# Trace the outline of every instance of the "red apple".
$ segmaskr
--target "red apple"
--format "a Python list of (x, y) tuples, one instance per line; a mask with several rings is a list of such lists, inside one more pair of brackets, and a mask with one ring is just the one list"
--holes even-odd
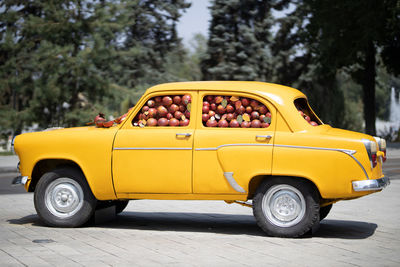
[(179, 110), (179, 106), (175, 104), (171, 104), (173, 105), (170, 105), (168, 109), (170, 113), (174, 113)]
[(203, 106), (208, 106), (209, 108), (210, 104), (210, 103), (206, 101), (204, 101), (203, 104)]
[(172, 113), (168, 113), (166, 116), (167, 119), (170, 120), (175, 117), (173, 115)]
[(254, 110), (257, 110), (259, 107), (259, 102), (255, 100), (251, 100), (250, 105)]
[(138, 118), (140, 119), (138, 120), (145, 120), (149, 117), (144, 114), (144, 113), (140, 113)]
[(190, 118), (190, 113), (187, 109), (184, 114), (186, 118), (190, 119), (188, 118)]
[(235, 109), (232, 105), (228, 104), (226, 107), (226, 112), (229, 113), (233, 113)]
[(239, 100), (235, 102), (235, 107), (237, 111), (241, 106), (242, 108), (242, 104), (240, 100)]
[(180, 124), (179, 120), (178, 120), (174, 118), (173, 118), (169, 120), (169, 126), (179, 126)]
[(265, 105), (261, 105), (258, 111), (259, 111), (260, 114), (266, 114), (268, 111), (267, 107)]
[(216, 113), (214, 111), (210, 110), (208, 114), (209, 114), (210, 117), (215, 116)]
[(226, 110), (222, 105), (218, 105), (217, 110), (217, 111), (219, 114), (223, 114), (227, 111)]
[(252, 120), (259, 119), (260, 116), (258, 112), (257, 111), (253, 111), (251, 114), (251, 118), (254, 119)]
[(235, 128), (240, 127), (240, 126), (239, 122), (235, 119), (234, 119), (230, 121), (229, 125), (230, 127)]
[(158, 121), (158, 125), (161, 126), (167, 126), (169, 124), (169, 120), (165, 118), (160, 118)]
[(180, 111), (177, 111), (174, 113), (174, 117), (179, 120), (180, 120), (183, 115), (184, 114)]
[(150, 108), (148, 111), (148, 116), (152, 118), (155, 118), (157, 115), (157, 109), (153, 108)]
[(179, 105), (179, 111), (181, 112), (185, 112), (186, 108), (184, 105)]
[(304, 118), (307, 122), (310, 122), (311, 121), (310, 117), (306, 115)]
[(210, 116), (207, 114), (202, 114), (202, 121), (206, 121), (209, 120)]
[(207, 127), (216, 127), (218, 123), (216, 122), (218, 121), (209, 119), (206, 124)]
[(301, 116), (304, 117), (304, 115), (303, 111), (300, 110), (298, 111)]
[(186, 105), (191, 102), (191, 96), (187, 94), (182, 97), (182, 102)]
[(313, 126), (318, 126), (318, 123), (314, 122), (316, 121), (312, 121), (309, 123)]
[(143, 112), (145, 112), (149, 110), (149, 106), (147, 106), (145, 105), (142, 109)]
[(247, 113), (251, 114), (253, 110), (251, 106), (249, 106), (245, 107), (246, 114)]
[(259, 119), (262, 123), (264, 120), (265, 117), (266, 119), (266, 115), (260, 115)]
[(271, 114), (272, 113), (268, 112), (266, 114), (267, 117), (271, 118)]
[(265, 122), (262, 122), (261, 124), (261, 128), (266, 128), (270, 126), (270, 124)]
[(249, 99), (245, 98), (242, 98), (241, 101), (242, 101), (242, 105), (245, 107), (247, 107), (248, 106), (250, 102)]
[(209, 110), (209, 106), (203, 106), (202, 109), (202, 113), (208, 113), (210, 109)]
[(113, 126), (114, 122), (115, 121), (110, 121), (106, 122), (103, 122), (103, 127), (108, 128), (112, 126)]
[(150, 108), (155, 106), (155, 101), (151, 99), (149, 100), (148, 100), (147, 104)]
[(158, 122), (157, 121), (155, 118), (151, 118), (147, 120), (146, 126), (156, 126)]
[(180, 122), (180, 126), (188, 126), (190, 122), (189, 119), (185, 119), (181, 121)]
[(260, 128), (261, 127), (261, 123), (260, 120), (256, 119), (254, 120), (252, 120), (251, 125), (252, 128)]
[(210, 96), (206, 96), (206, 100), (210, 103), (214, 100), (214, 97), (209, 95)]
[(245, 108), (242, 106), (240, 106), (240, 107), (236, 109), (236, 113), (241, 115), (245, 113)]
[(251, 125), (251, 123), (247, 121), (243, 121), (241, 124), (241, 127), (244, 128), (249, 128)]
[(162, 97), (159, 96), (154, 98), (155, 102), (155, 103), (160, 104), (162, 101)]
[(162, 102), (164, 106), (170, 106), (173, 102), (172, 98), (168, 96), (164, 96), (162, 99)]
[(217, 107), (218, 106), (214, 103), (211, 103), (210, 108), (211, 110), (216, 111)]
[(163, 106), (159, 106), (157, 109), (157, 113), (159, 117), (164, 117), (166, 116), (168, 112), (167, 108), (166, 108)]
[(173, 98), (173, 102), (177, 105), (181, 104), (181, 97), (179, 96), (174, 96)]
[(218, 127), (228, 127), (229, 125), (229, 124), (226, 120), (222, 120), (222, 118), (218, 123)]
[(234, 119), (235, 117), (236, 116), (232, 113), (228, 113), (226, 117), (227, 120), (230, 121)]

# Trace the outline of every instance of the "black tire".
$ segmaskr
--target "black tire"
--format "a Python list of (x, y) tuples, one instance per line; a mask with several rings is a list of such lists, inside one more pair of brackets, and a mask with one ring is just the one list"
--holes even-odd
[(331, 211), (333, 204), (330, 204), (330, 205), (322, 207), (320, 207), (320, 221), (321, 221), (326, 218), (330, 211)]
[(115, 200), (116, 210), (116, 214), (118, 214), (122, 212), (127, 206), (129, 204), (129, 200), (117, 200), (116, 202)]
[(315, 188), (308, 182), (298, 178), (276, 177), (264, 181), (258, 188), (253, 199), (253, 213), (260, 228), (270, 236), (283, 237), (299, 237), (310, 231), (318, 228), (319, 220), (319, 196)]
[(92, 193), (90, 188), (84, 176), (80, 170), (73, 168), (61, 168), (45, 173), (39, 180), (34, 193), (34, 202), (35, 208), (40, 218), (49, 226), (62, 227), (78, 227), (86, 223), (91, 217), (95, 210), (97, 200)]

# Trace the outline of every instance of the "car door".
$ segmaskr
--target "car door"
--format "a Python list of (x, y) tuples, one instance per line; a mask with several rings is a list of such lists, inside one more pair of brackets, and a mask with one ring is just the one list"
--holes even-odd
[[(179, 91), (169, 91), (165, 93), (154, 93), (148, 96), (135, 106), (132, 116), (124, 124), (121, 129), (117, 132), (114, 143), (112, 164), (113, 168), (113, 179), (116, 192), (119, 196), (132, 193), (192, 193), (192, 154), (195, 120), (195, 112), (191, 114), (192, 102), (194, 111), (197, 95), (196, 91), (186, 93)], [(172, 104), (169, 103), (172, 98)]]
[[(243, 93), (222, 94), (217, 91), (211, 92), (199, 92), (197, 129), (195, 135), (194, 150), (194, 167), (193, 181), (194, 193), (205, 194), (209, 193), (228, 194), (245, 194), (248, 190), (248, 184), (250, 179), (258, 175), (267, 175), (271, 173), (273, 145), (276, 120), (276, 110), (274, 106), (264, 99), (251, 94)], [(255, 127), (262, 121), (265, 128), (241, 128), (254, 122)], [(230, 120), (228, 125), (220, 122), (224, 116), (226, 121)], [(230, 124), (235, 118), (240, 125), (236, 129), (237, 123)], [(200, 121), (200, 109), (203, 105), (202, 119)], [(221, 127), (215, 126), (215, 122), (209, 120), (217, 121)], [(209, 104), (209, 108), (203, 107)], [(243, 125), (244, 121), (250, 121)]]

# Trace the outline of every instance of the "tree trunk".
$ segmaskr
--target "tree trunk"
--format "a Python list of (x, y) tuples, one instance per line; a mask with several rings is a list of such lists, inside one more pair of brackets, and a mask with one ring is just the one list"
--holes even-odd
[(372, 135), (376, 135), (376, 130), (375, 121), (376, 117), (375, 106), (375, 78), (376, 74), (375, 63), (376, 65), (375, 58), (375, 47), (372, 41), (369, 41), (366, 49), (362, 84), (363, 92), (364, 113), (365, 127), (365, 133)]

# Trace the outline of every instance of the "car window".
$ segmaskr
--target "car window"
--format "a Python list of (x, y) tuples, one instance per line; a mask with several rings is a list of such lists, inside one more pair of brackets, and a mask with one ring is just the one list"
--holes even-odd
[(217, 95), (207, 95), (203, 97), (202, 116), (203, 125), (207, 127), (218, 127), (241, 128), (266, 128), (270, 126), (271, 120), (271, 113), (265, 105), (255, 99), (233, 95), (229, 96)]
[(183, 95), (165, 95), (153, 97), (146, 101), (146, 102), (136, 116), (132, 123), (135, 126), (141, 127), (158, 126), (168, 126), (181, 127), (188, 126), (190, 122), (191, 99), (191, 95), (187, 94)]
[(299, 113), (310, 125), (315, 126), (321, 125), (322, 123), (317, 117), (312, 110), (309, 105), (307, 100), (304, 98), (299, 98), (294, 101), (294, 104)]

